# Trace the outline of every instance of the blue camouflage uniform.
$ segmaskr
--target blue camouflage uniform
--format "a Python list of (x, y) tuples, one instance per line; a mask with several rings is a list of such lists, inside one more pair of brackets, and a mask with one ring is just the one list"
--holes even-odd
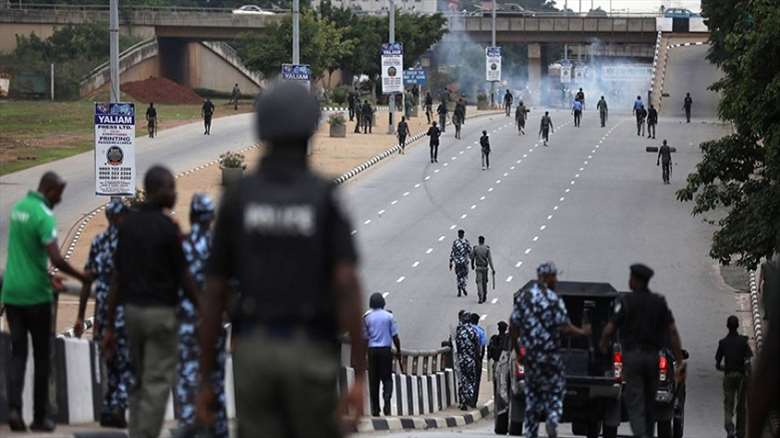
[[(200, 352), (197, 327), (198, 321), (197, 309), (193, 302), (182, 293), (178, 313), (180, 322), (179, 333), (179, 361), (177, 367), (176, 399), (180, 426), (185, 429), (194, 427), (196, 418), (196, 399), (200, 383), (199, 368)], [(200, 223), (210, 220), (214, 217), (215, 208), (212, 200), (204, 194), (196, 193), (191, 201), (191, 216), (193, 220), (190, 233), (183, 240), (183, 250), (194, 281), (201, 290), (205, 285), (205, 265), (210, 253), (212, 238), (212, 231)], [(228, 427), (224, 381), (225, 377), (226, 347), (226, 332), (223, 330), (217, 341), (217, 365), (211, 377), (218, 406), (212, 432), (215, 437), (228, 437)]]
[[(106, 230), (95, 237), (91, 244), (89, 254), (84, 270), (89, 272), (94, 276), (95, 308), (95, 328), (93, 332), (93, 341), (100, 346), (107, 327), (106, 323), (108, 307), (107, 303), (114, 263), (114, 255), (118, 241), (118, 226), (110, 225)], [(116, 350), (110, 361), (106, 361), (106, 386), (101, 415), (105, 416), (114, 414), (123, 418), (128, 404), (128, 389), (132, 382), (133, 375), (129, 360), (129, 353), (124, 316), (124, 306), (120, 304), (116, 308), (114, 332), (116, 339)], [(106, 215), (110, 219), (127, 211), (127, 206), (120, 201), (111, 201), (105, 208)]]
[(472, 250), (471, 246), (468, 240), (459, 238), (453, 241), (450, 258), (450, 261), (454, 266), (457, 279), (457, 284), (459, 297), (462, 291), (465, 292), (468, 277), (470, 258)]
[[(511, 316), (512, 324), (521, 330), (520, 342), (527, 352), (524, 360), (525, 370), (525, 396), (526, 406), (525, 421), (527, 438), (536, 438), (538, 434), (538, 424), (545, 416), (548, 430), (556, 430), (563, 413), (563, 400), (565, 392), (565, 368), (559, 351), (560, 339), (560, 327), (569, 324), (569, 317), (564, 303), (554, 291), (536, 284), (532, 289), (519, 295), (515, 300), (513, 312)], [(539, 266), (538, 273), (543, 274), (555, 273), (555, 267), (551, 262)]]

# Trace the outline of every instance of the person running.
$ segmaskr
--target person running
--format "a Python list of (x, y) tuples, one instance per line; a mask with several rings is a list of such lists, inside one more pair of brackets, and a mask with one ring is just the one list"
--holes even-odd
[(657, 158), (657, 166), (663, 164), (662, 171), (662, 179), (664, 184), (670, 184), (671, 167), (672, 163), (671, 156), (671, 148), (667, 145), (667, 140), (663, 140), (663, 145), (659, 148), (659, 152)]
[(204, 122), (205, 132), (204, 130), (204, 135), (210, 135), (212, 120), (213, 115), (215, 110), (215, 106), (208, 97), (207, 97), (202, 106), (202, 115)]
[(410, 132), (408, 124), (406, 121), (406, 117), (402, 116), (400, 121), (397, 126), (397, 134), (399, 142), (400, 149), (400, 153), (405, 154), (406, 139)]
[(427, 123), (431, 125), (433, 114), (432, 110), (433, 100), (432, 96), (430, 92), (426, 92), (424, 103), (424, 108), (427, 119)]
[(148, 133), (150, 138), (154, 138), (156, 134), (157, 128), (157, 111), (155, 107), (153, 102), (150, 102), (148, 109), (147, 107), (146, 116)]
[(648, 138), (655, 139), (656, 131), (656, 126), (658, 122), (658, 113), (656, 109), (653, 104), (650, 104), (649, 109), (647, 113), (647, 126)]
[(513, 101), (513, 96), (509, 89), (507, 89), (505, 94), (503, 98), (503, 101), (506, 117), (510, 117), (511, 115), (511, 109)]
[(477, 373), (477, 357), (479, 357), (480, 345), (479, 337), (477, 333), (470, 324), (470, 313), (461, 310), (459, 313), (459, 323), (455, 331), (455, 336), (456, 358), (459, 371), (458, 375), (458, 392), (459, 408), (464, 411), (476, 406), (478, 397), (477, 389), (477, 380), (481, 377)]
[(445, 133), (446, 125), (448, 110), (447, 105), (445, 101), (442, 101), (437, 108), (437, 112), (439, 119), (439, 124), (441, 133)]
[(513, 344), (520, 358), (520, 346), (525, 349), (525, 416), (526, 438), (537, 438), (539, 424), (545, 417), (547, 437), (557, 438), (557, 427), (563, 415), (563, 401), (566, 389), (565, 368), (560, 352), (562, 335), (572, 336), (588, 336), (591, 332), (589, 325), (582, 328), (574, 326), (570, 321), (565, 304), (555, 291), (557, 283), (557, 269), (554, 263), (546, 262), (537, 267), (537, 281), (531, 289), (516, 295), (511, 316)]
[[(184, 435), (195, 432), (197, 426), (196, 417), (196, 399), (200, 383), (199, 378), (199, 362), (200, 350), (198, 341), (199, 323), (199, 311), (193, 302), (185, 296), (181, 295), (178, 307), (178, 347), (179, 360), (177, 366), (177, 380), (174, 394), (176, 398), (179, 423), (179, 432)], [(213, 235), (211, 228), (215, 215), (215, 204), (209, 196), (202, 193), (195, 193), (191, 199), (190, 208), (191, 231), (183, 237), (182, 248), (193, 279), (199, 290), (205, 288), (205, 267), (210, 254)], [(227, 352), (226, 347), (227, 333), (223, 326), (216, 341), (217, 365), (210, 375), (215, 389), (215, 420), (209, 431), (212, 438), (228, 438), (228, 423), (226, 411), (226, 399), (224, 383)]]
[[(750, 367), (749, 362), (753, 355), (746, 336), (740, 335), (738, 331), (739, 325), (739, 320), (736, 316), (732, 315), (727, 318), (727, 326), (728, 332), (727, 336), (720, 340), (715, 358), (716, 362), (716, 369), (723, 372), (723, 387), (724, 425), (728, 438), (745, 438), (746, 412), (744, 401), (748, 374)], [(736, 427), (734, 420), (736, 412)]]
[[(118, 241), (118, 229), (130, 209), (120, 200), (113, 200), (105, 206), (105, 213), (109, 224), (107, 229), (95, 237), (91, 244), (84, 270), (95, 282), (95, 299), (93, 341), (100, 345), (107, 327), (108, 294), (114, 271), (114, 255)], [(105, 360), (106, 380), (106, 390), (103, 398), (99, 424), (104, 427), (127, 428), (125, 417), (128, 401), (128, 388), (132, 381), (133, 375), (131, 370), (124, 314), (124, 306), (118, 304), (114, 324), (117, 342), (116, 352), (109, 360)], [(81, 292), (77, 317), (73, 329), (75, 337), (80, 338), (84, 330), (84, 317), (87, 303), (91, 290), (92, 282), (84, 282)]]
[(520, 100), (516, 109), (515, 118), (520, 135), (525, 135), (525, 126), (527, 115), (530, 111), (524, 104), (522, 99)]
[(461, 139), (461, 129), (463, 124), (464, 124), (466, 112), (466, 105), (461, 97), (456, 104), (453, 114), (452, 121), (455, 128), (455, 139)]
[(450, 257), (449, 266), (450, 271), (454, 269), (456, 276), (458, 295), (456, 296), (461, 297), (461, 295), (468, 296), (466, 288), (468, 277), (470, 260), (472, 249), (470, 242), (465, 237), (465, 230), (458, 230), (458, 238), (453, 241)]
[(574, 100), (572, 107), (572, 113), (574, 117), (574, 126), (579, 127), (581, 122), (583, 109), (583, 103), (579, 100)]
[(131, 212), (123, 221), (118, 230), (118, 241), (114, 259), (114, 280), (109, 292), (106, 329), (102, 341), (103, 352), (109, 359), (116, 354), (117, 344), (116, 318), (118, 305), (123, 303), (130, 358), (135, 380), (129, 389), (129, 436), (157, 437), (162, 429), (167, 401), (175, 383), (178, 345), (176, 309), (182, 292), (197, 306), (198, 290), (189, 271), (181, 242), (181, 230), (166, 212), (174, 208), (176, 197), (175, 177), (167, 168), (155, 164), (144, 175), (145, 201), (139, 210)]
[(540, 135), (544, 141), (544, 146), (548, 146), (549, 137), (550, 131), (554, 132), (553, 122), (552, 121), (547, 110), (544, 115), (541, 119), (540, 126)]
[(380, 382), (382, 387), (383, 411), (384, 416), (391, 416), (391, 401), (393, 390), (392, 368), (393, 360), (392, 346), (395, 346), (400, 363), (401, 344), (398, 332), (398, 326), (392, 313), (385, 309), (386, 302), (381, 293), (373, 293), (369, 300), (370, 310), (363, 315), (363, 323), (364, 337), (367, 342), (368, 350), (368, 372), (370, 403), (371, 415), (376, 417), (380, 414), (379, 392)]
[(619, 329), (624, 361), (624, 379), (626, 383), (623, 397), (634, 437), (652, 437), (655, 419), (656, 394), (659, 378), (658, 356), (660, 350), (670, 343), (675, 359), (675, 379), (679, 384), (684, 381), (686, 365), (684, 359), (681, 340), (672, 313), (663, 296), (650, 291), (649, 282), (655, 272), (644, 264), (635, 264), (630, 267), (629, 287), (633, 291), (615, 302), (613, 313), (603, 331), (600, 339), (599, 348), (603, 354), (610, 354), (610, 340)]
[(481, 152), (482, 164), (482, 170), (486, 170), (490, 168), (489, 157), (491, 151), (489, 138), (486, 130), (483, 130), (480, 139)]
[(234, 106), (234, 110), (237, 110), (238, 107), (238, 103), (241, 96), (241, 92), (239, 87), (237, 83), (235, 83), (231, 94), (231, 102)]
[(437, 163), (438, 161), (437, 157), (438, 157), (439, 140), (441, 133), (435, 121), (433, 121), (431, 126), (428, 131), (426, 135), (430, 137), (429, 143), (430, 149), (430, 157), (431, 163)]
[(6, 319), (10, 333), (10, 358), (6, 366), (8, 409), (7, 420), (11, 431), (27, 431), (22, 417), (23, 407), (23, 391), (28, 360), (28, 333), (32, 344), (34, 372), (33, 379), (33, 420), (30, 430), (49, 432), (55, 430), (55, 424), (49, 416), (49, 380), (51, 352), (53, 284), (60, 280), (49, 276), (47, 262), (64, 273), (79, 280), (83, 284), (89, 280), (89, 276), (77, 270), (62, 257), (58, 244), (56, 219), (52, 210), (61, 200), (66, 184), (64, 180), (54, 172), (48, 171), (42, 175), (36, 191), (30, 191), (12, 206), (8, 219), (7, 256), (0, 294), (0, 301), (5, 307)]
[[(258, 139), (267, 147), (257, 169), (226, 190), (218, 210), (211, 252), (206, 268), (206, 286), (200, 308), (201, 387), (198, 399), (198, 418), (201, 424), (213, 423), (214, 384), (208, 377), (216, 366), (217, 352), (215, 348), (225, 312), (233, 309), (231, 339), (235, 388), (237, 437), (262, 437), (335, 438), (343, 436), (342, 427), (353, 428), (364, 409), (366, 343), (362, 341), (362, 288), (358, 274), (358, 255), (350, 231), (352, 227), (341, 203), (337, 185), (311, 171), (307, 149), (321, 119), (319, 102), (305, 87), (292, 81), (274, 83), (256, 103), (255, 124)], [(339, 391), (339, 339), (344, 333), (352, 339), (350, 357), (355, 370), (355, 382), (343, 391)], [(233, 283), (240, 285), (240, 293), (233, 293)]]
[(600, 117), (601, 127), (605, 127), (608, 117), (608, 108), (607, 103), (604, 96), (601, 97), (597, 104), (597, 108), (599, 112)]
[(491, 251), (489, 246), (485, 244), (485, 236), (478, 236), (478, 245), (472, 248), (471, 262), (472, 268), (475, 272), (478, 295), (478, 304), (485, 303), (488, 289), (488, 267), (495, 278), (495, 270), (492, 259)]
[(689, 124), (691, 119), (692, 99), (689, 92), (687, 94), (686, 92), (686, 97), (684, 98), (683, 109), (685, 113), (686, 121)]

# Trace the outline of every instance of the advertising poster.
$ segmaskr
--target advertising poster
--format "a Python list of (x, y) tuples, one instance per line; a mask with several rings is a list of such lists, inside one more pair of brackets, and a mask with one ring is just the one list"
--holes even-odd
[(94, 119), (95, 145), (95, 189), (97, 195), (108, 196), (134, 196), (136, 188), (135, 141), (135, 111), (133, 103), (96, 103)]
[(383, 94), (399, 93), (403, 93), (403, 47), (401, 43), (386, 43), (382, 45), (381, 54), (381, 64), (382, 90)]
[(501, 47), (486, 47), (486, 80), (491, 82), (496, 81), (501, 81)]
[(311, 66), (304, 64), (282, 64), (282, 77), (284, 80), (301, 81), (307, 89), (310, 89), (311, 77)]

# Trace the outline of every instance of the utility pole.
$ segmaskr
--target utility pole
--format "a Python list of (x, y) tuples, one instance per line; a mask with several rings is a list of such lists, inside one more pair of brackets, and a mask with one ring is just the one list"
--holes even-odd
[(110, 79), (111, 87), (110, 94), (111, 102), (120, 102), (119, 63), (119, 53), (118, 36), (119, 30), (118, 7), (118, 0), (110, 0), (110, 21), (109, 26), (110, 48)]
[(293, 9), (292, 10), (292, 64), (296, 65), (300, 63), (299, 41), (300, 29), (300, 0), (293, 0), (292, 5)]
[[(395, 0), (389, 0), (389, 43), (392, 45), (395, 41)], [(395, 93), (389, 93), (389, 117), (388, 134), (393, 134), (395, 131), (394, 122), (395, 100)], [(401, 66), (401, 70), (399, 73), (403, 76), (403, 66)]]
[[(492, 23), (491, 28), (491, 47), (496, 47), (496, 0), (492, 0), (492, 10), (491, 19)], [(490, 86), (491, 94), (491, 98), (492, 106), (495, 107), (496, 105), (495, 97), (496, 91), (496, 86), (495, 81), (491, 81), (491, 88)]]
[(55, 78), (54, 80), (55, 71), (55, 67), (54, 63), (51, 63), (50, 68), (50, 95), (51, 101), (54, 101), (55, 97), (54, 84)]
[(582, 0), (579, 0), (579, 12), (581, 15), (582, 11)]

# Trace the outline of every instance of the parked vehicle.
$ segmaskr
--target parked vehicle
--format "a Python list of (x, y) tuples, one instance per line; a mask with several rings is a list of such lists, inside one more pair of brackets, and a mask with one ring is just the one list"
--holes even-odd
[[(674, 377), (676, 364), (673, 354), (670, 349), (663, 349), (659, 354), (659, 386), (656, 395), (657, 438), (682, 438), (684, 430), (684, 415), (686, 395), (686, 388), (685, 383), (677, 384)], [(685, 349), (682, 356), (687, 360), (689, 356)]]
[(244, 5), (232, 11), (233, 14), (240, 15), (275, 15), (275, 12), (267, 11), (256, 5)]
[(684, 8), (669, 8), (664, 11), (664, 16), (667, 18), (690, 18), (696, 16), (696, 14), (689, 10)]

